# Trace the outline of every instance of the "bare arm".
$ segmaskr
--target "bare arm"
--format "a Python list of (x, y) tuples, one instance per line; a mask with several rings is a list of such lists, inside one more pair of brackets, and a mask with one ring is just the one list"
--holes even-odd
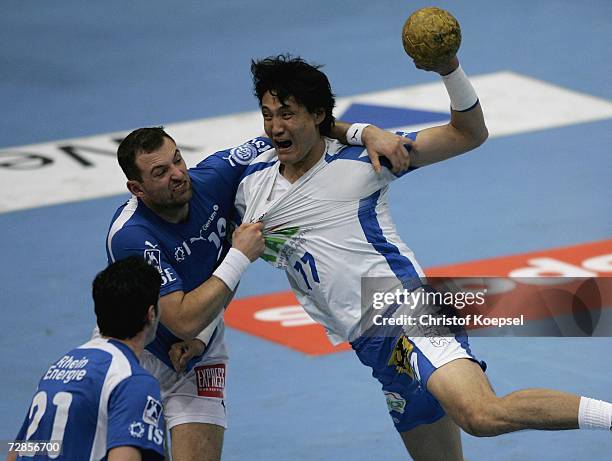
[(329, 137), (337, 140), (344, 144), (348, 144), (347, 139), (347, 132), (351, 124), (337, 120), (336, 120), (330, 131)]
[(231, 292), (224, 282), (212, 275), (209, 279), (193, 290), (187, 293), (180, 291), (173, 292), (160, 298), (159, 303), (161, 310), (161, 316), (160, 321), (176, 335), (184, 340), (192, 339), (212, 322), (224, 307)]
[(142, 458), (140, 450), (134, 447), (130, 446), (123, 446), (112, 448), (108, 453), (108, 461), (142, 461)]
[[(176, 372), (183, 372), (188, 362), (194, 357), (202, 355), (220, 320), (223, 317), (221, 313), (210, 325), (197, 335), (194, 339), (186, 341), (181, 341), (173, 344), (170, 348), (168, 354)], [(231, 301), (236, 291), (233, 291), (225, 303), (227, 307)]]
[[(487, 139), (488, 135), (481, 106), (479, 102), (469, 110), (459, 112), (451, 109), (451, 118), (448, 124), (425, 129), (419, 132), (416, 139), (412, 144), (410, 154), (410, 162), (412, 166), (423, 166), (442, 161), (471, 150), (479, 146)], [(455, 55), (445, 66), (435, 69), (424, 69), (435, 71), (443, 75), (453, 72), (459, 66), (459, 62)]]
[(466, 112), (459, 112), (452, 110), (450, 122), (446, 125), (429, 128), (419, 132), (410, 152), (411, 165), (420, 167), (448, 159), (471, 150), (481, 145), (488, 138), (488, 132), (484, 122), (483, 113), (479, 102), (475, 107)]
[(6, 461), (16, 461), (17, 457), (17, 452), (14, 451), (10, 451), (7, 456)]
[[(232, 290), (219, 278), (213, 275), (199, 286), (190, 292), (176, 291), (160, 298), (159, 304), (161, 309), (161, 322), (177, 336), (184, 340), (189, 340), (194, 338), (207, 326), (213, 321), (230, 300), (233, 294)], [(264, 250), (265, 245), (262, 233), (263, 224), (259, 223), (244, 224), (234, 231), (233, 242), (233, 247), (240, 251), (251, 261), (257, 259)]]

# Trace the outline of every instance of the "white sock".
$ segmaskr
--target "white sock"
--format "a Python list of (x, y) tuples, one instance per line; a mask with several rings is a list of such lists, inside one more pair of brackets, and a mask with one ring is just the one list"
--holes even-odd
[(605, 430), (612, 430), (612, 404), (607, 402), (584, 397), (581, 397), (579, 407), (578, 423), (580, 429), (588, 429), (592, 430), (596, 429)]

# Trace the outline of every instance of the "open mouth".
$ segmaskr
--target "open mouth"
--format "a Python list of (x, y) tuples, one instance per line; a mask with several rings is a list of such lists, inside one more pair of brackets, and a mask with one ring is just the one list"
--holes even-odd
[(185, 191), (186, 190), (188, 185), (187, 181), (185, 181), (177, 185), (173, 188), (173, 191), (176, 192), (180, 193)]
[(292, 145), (292, 141), (288, 140), (283, 140), (285, 141), (276, 141), (275, 143), (278, 149), (287, 149), (291, 147)]

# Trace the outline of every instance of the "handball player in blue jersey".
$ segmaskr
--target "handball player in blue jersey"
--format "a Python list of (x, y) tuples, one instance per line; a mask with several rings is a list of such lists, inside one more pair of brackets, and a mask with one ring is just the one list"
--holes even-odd
[(158, 298), (161, 279), (160, 274), (140, 257), (132, 257), (110, 265), (97, 276), (93, 283), (93, 298), (100, 336), (66, 353), (49, 367), (41, 378), (22, 426), (7, 460), (107, 461), (139, 461), (163, 459), (165, 427), (158, 381), (140, 365), (139, 360), (146, 344), (154, 338), (159, 318)]
[[(228, 358), (224, 340), (223, 312), (247, 266), (261, 255), (264, 249), (261, 223), (245, 224), (233, 231), (231, 248), (228, 242), (230, 220), (234, 211), (234, 198), (239, 181), (249, 163), (261, 153), (273, 147), (268, 138), (255, 138), (237, 147), (211, 154), (193, 168), (188, 169), (174, 140), (161, 128), (142, 128), (131, 132), (118, 147), (118, 160), (128, 180), (126, 184), (133, 197), (119, 208), (112, 219), (106, 241), (108, 260), (112, 262), (133, 255), (139, 255), (158, 270), (162, 278), (160, 295), (161, 319), (156, 338), (143, 353), (143, 366), (160, 380), (166, 421), (171, 435), (173, 461), (220, 460), (227, 415), (226, 380), (228, 368)], [(397, 171), (407, 167), (407, 155), (378, 130), (371, 129), (363, 137), (376, 165), (379, 153), (391, 158)], [(348, 125), (339, 123), (332, 134), (344, 141)]]

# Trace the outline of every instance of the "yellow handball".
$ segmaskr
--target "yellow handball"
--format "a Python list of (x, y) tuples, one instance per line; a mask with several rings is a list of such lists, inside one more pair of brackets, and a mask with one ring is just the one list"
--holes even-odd
[(402, 34), (403, 46), (406, 52), (420, 67), (431, 68), (444, 63), (457, 53), (461, 42), (461, 30), (458, 22), (448, 11), (435, 7), (426, 7), (413, 12), (406, 21), (403, 27)]

